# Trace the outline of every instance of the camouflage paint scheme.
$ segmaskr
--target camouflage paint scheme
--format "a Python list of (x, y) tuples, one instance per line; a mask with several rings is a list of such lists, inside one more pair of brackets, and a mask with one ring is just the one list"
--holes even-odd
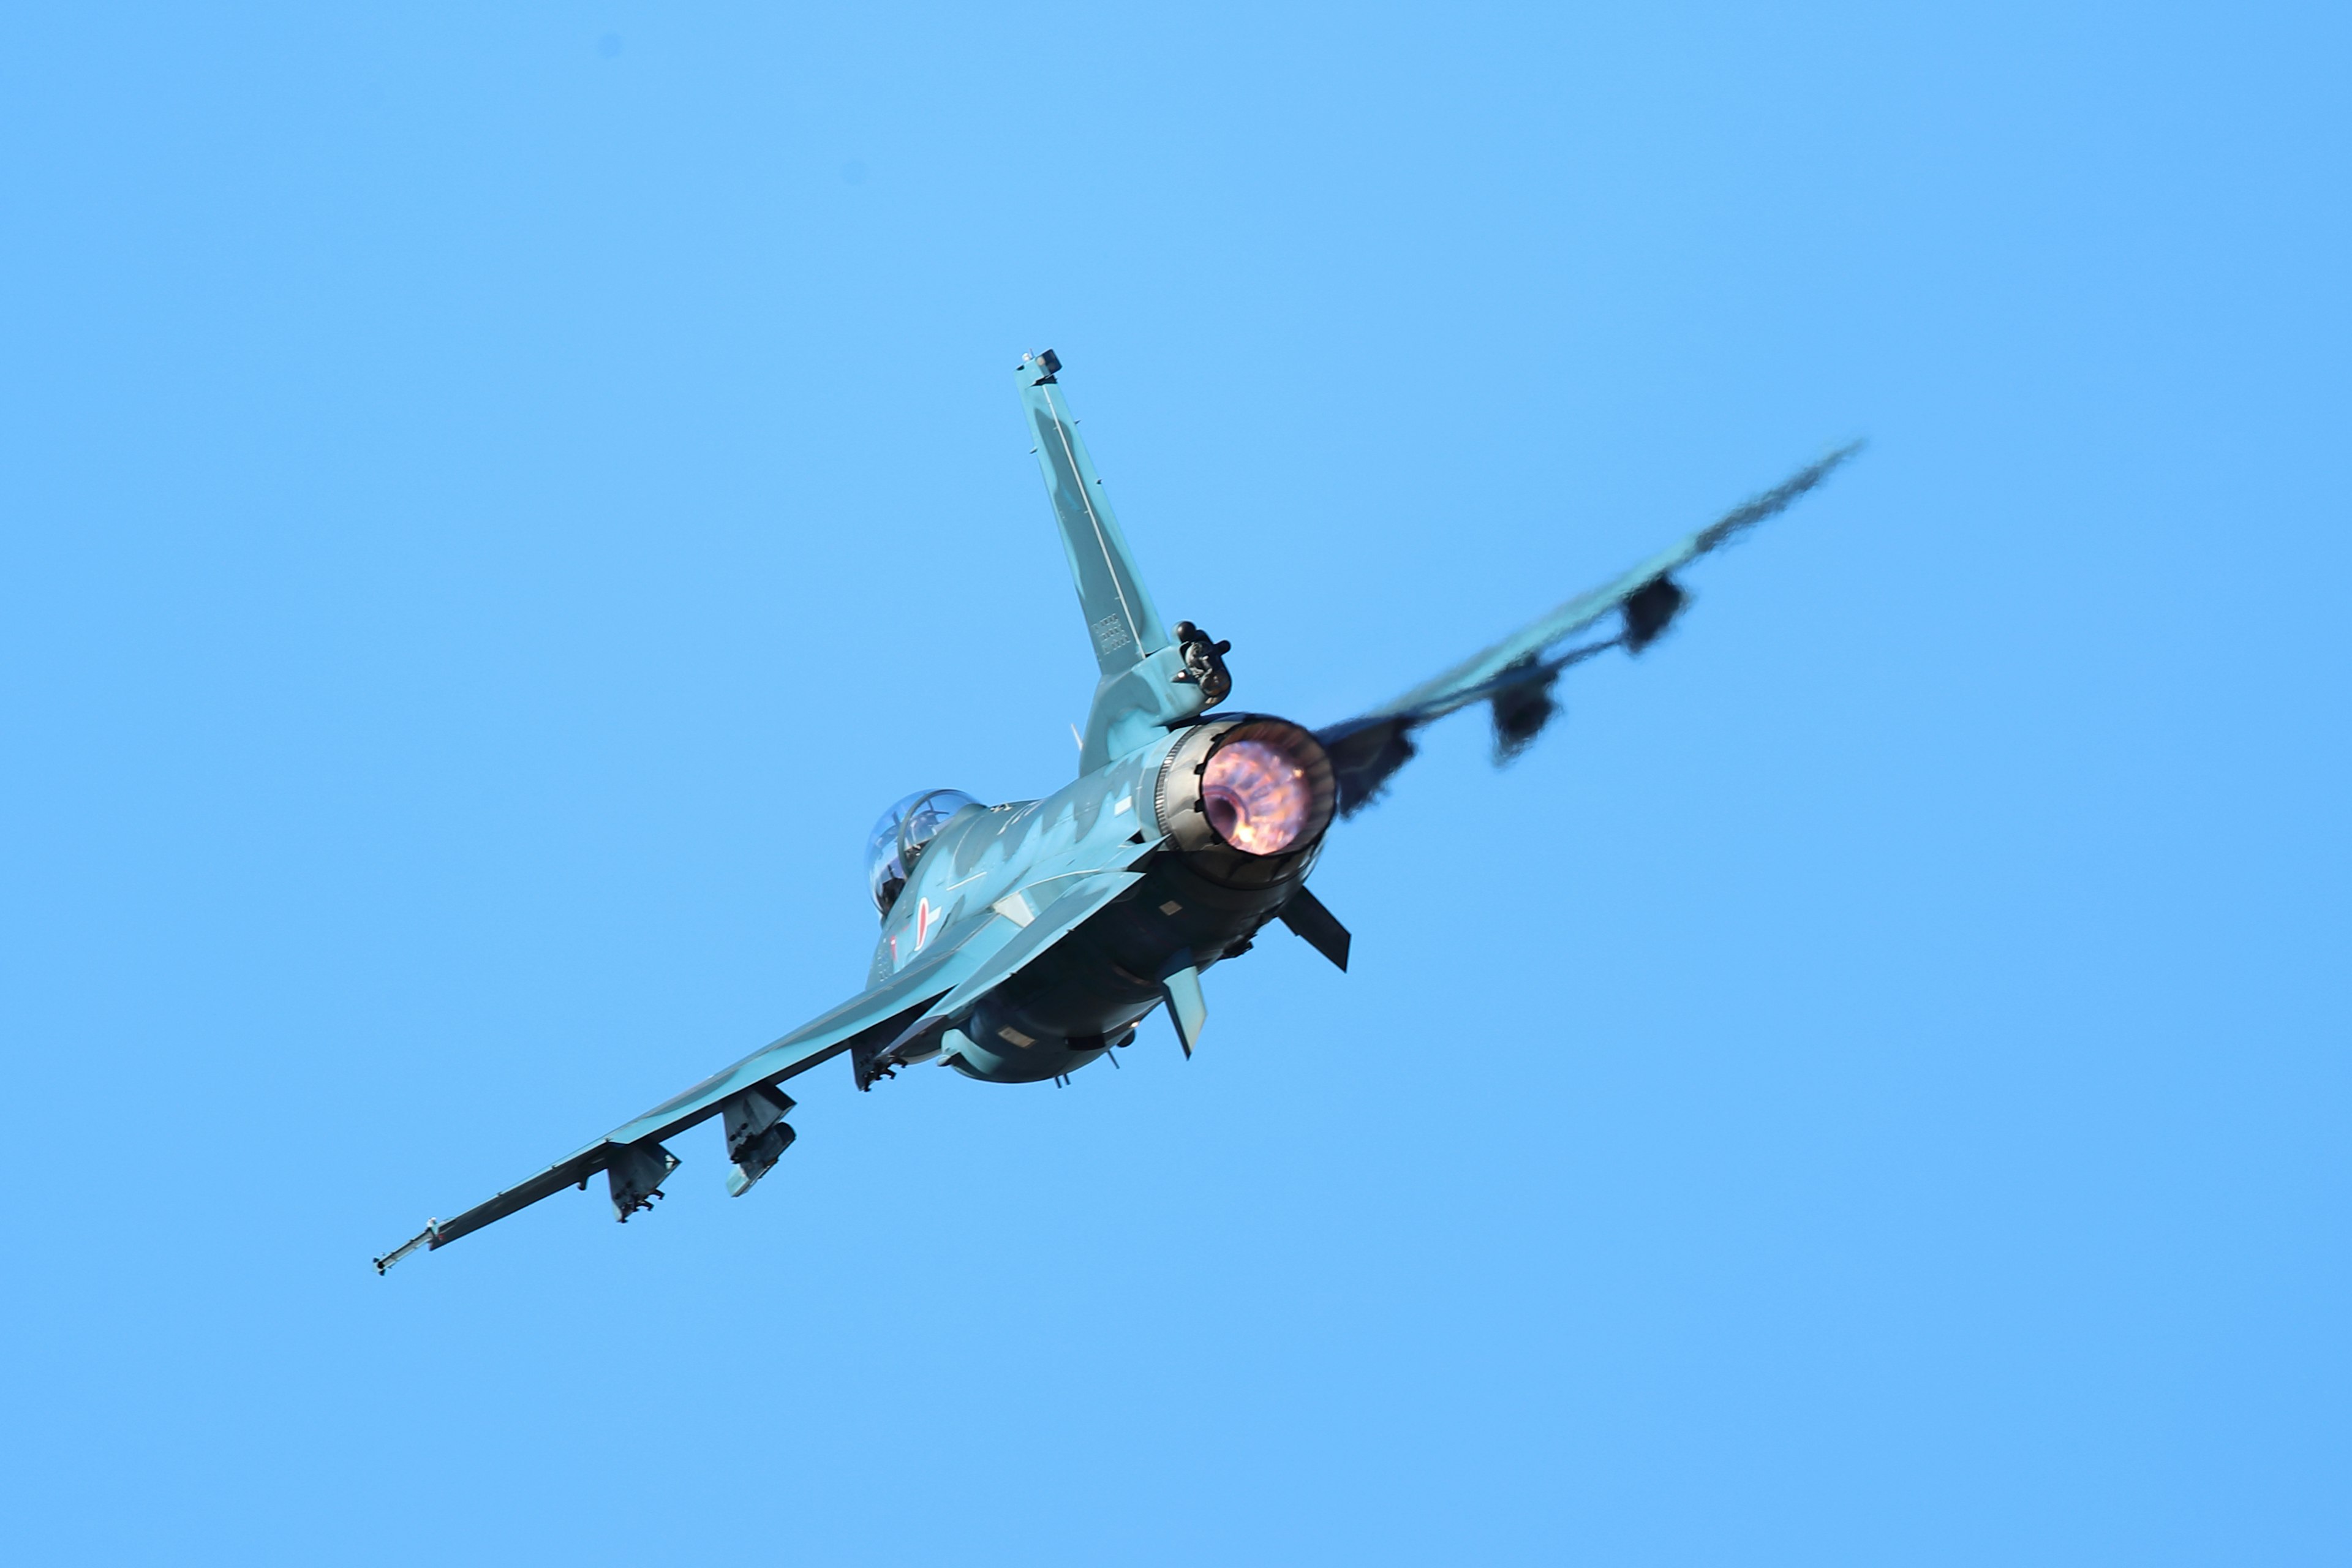
[[(1265, 715), (1209, 713), (1231, 688), (1220, 645), (1183, 622), (1171, 633), (1160, 618), (1058, 387), (1056, 355), (1024, 356), (1015, 378), (1101, 674), (1081, 738), (1080, 777), (1041, 800), (960, 807), (919, 844), (900, 834), (904, 877), (883, 891), (883, 925), (864, 992), (513, 1187), (375, 1259), (379, 1273), (418, 1248), (435, 1248), (603, 1171), (620, 1220), (648, 1208), (678, 1163), (664, 1141), (713, 1117), (723, 1121), (732, 1194), (748, 1192), (793, 1141), (783, 1080), (845, 1054), (861, 1090), (910, 1065), (931, 1061), (998, 1084), (1060, 1079), (1127, 1045), (1145, 1016), (1164, 1004), (1187, 1057), (1206, 1023), (1202, 974), (1249, 949), (1261, 928), (1277, 918), (1344, 970), (1349, 935), (1305, 886), (1330, 823), (1366, 806), (1413, 752), (1412, 732), (1436, 718), (1482, 701), (1489, 706), (1498, 763), (1517, 755), (1557, 710), (1550, 689), (1562, 668), (1614, 647), (1637, 654), (1655, 640), (1687, 601), (1671, 574), (1793, 502), (1859, 448), (1843, 447), (1611, 582), (1574, 599), (1390, 704), (1317, 731)], [(1201, 781), (1220, 750), (1248, 739), (1286, 760), (1300, 805), (1297, 835), (1276, 854), (1252, 854), (1227, 842), (1212, 821)], [(1610, 634), (1570, 643), (1614, 618)]]

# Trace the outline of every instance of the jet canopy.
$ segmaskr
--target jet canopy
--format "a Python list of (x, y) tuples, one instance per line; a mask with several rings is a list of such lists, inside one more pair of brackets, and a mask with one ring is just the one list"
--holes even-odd
[(935, 788), (909, 795), (889, 807), (877, 823), (869, 837), (866, 853), (870, 891), (879, 910), (887, 914), (908, 879), (922, 850), (949, 821), (965, 808), (977, 808), (981, 803), (961, 791)]

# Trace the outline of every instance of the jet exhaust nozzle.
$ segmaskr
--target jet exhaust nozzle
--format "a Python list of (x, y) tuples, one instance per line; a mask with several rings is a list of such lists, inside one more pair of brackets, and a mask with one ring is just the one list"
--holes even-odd
[(1195, 725), (1181, 735), (1160, 768), (1154, 804), (1161, 829), (1218, 880), (1256, 886), (1278, 880), (1318, 847), (1333, 817), (1336, 795), (1333, 772), (1328, 753), (1311, 732), (1289, 721), (1261, 716), (1233, 716)]

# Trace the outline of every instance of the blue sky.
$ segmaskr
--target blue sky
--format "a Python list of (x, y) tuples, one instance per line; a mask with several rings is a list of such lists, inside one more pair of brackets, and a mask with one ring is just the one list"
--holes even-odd
[[(2325, 6), (854, 8), (597, 5), (21, 13), (0, 56), (0, 559), (8, 751), (0, 1066), (16, 1131), (0, 1333), (0, 1503), (23, 1561), (1073, 1563), (2329, 1563), (2352, 1551), (2346, 1336), (2346, 21)], [(1006, 372), (1049, 345), (1162, 609), (1234, 639), (1239, 703), (1322, 723), (1388, 696), (1854, 435), (1873, 447), (1820, 496), (1695, 574), (1689, 619), (1647, 656), (1581, 668), (1544, 743), (1498, 774), (1475, 718), (1442, 728), (1381, 808), (1337, 832), (1316, 886), (1357, 934), (1346, 977), (1280, 932), (1212, 976), (1210, 1034), (1188, 1065), (1163, 1026), (1063, 1091), (916, 1072), (859, 1097), (843, 1067), (800, 1080), (800, 1143), (740, 1203), (704, 1131), (647, 1224), (570, 1194), (378, 1280), (366, 1260), (848, 994), (874, 936), (858, 855), (874, 813), (918, 786), (1024, 798), (1062, 783), (1093, 672)]]

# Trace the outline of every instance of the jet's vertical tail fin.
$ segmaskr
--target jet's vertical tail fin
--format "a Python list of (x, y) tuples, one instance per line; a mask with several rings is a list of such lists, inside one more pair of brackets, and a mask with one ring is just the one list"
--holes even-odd
[[(1223, 696), (1228, 684), (1220, 663), (1213, 669), (1216, 689), (1208, 691), (1159, 617), (1055, 380), (1061, 363), (1051, 350), (1024, 358), (1016, 372), (1018, 387), (1101, 675), (1080, 742), (1082, 774), (1150, 742), (1167, 724), (1181, 722)], [(1186, 628), (1197, 647), (1217, 656), (1224, 649)]]
[(1035, 356), (1024, 356), (1017, 373), (1021, 395), (1095, 655), (1104, 676), (1115, 675), (1171, 642), (1103, 492), (1099, 479), (1056, 384), (1058, 357), (1050, 350)]

